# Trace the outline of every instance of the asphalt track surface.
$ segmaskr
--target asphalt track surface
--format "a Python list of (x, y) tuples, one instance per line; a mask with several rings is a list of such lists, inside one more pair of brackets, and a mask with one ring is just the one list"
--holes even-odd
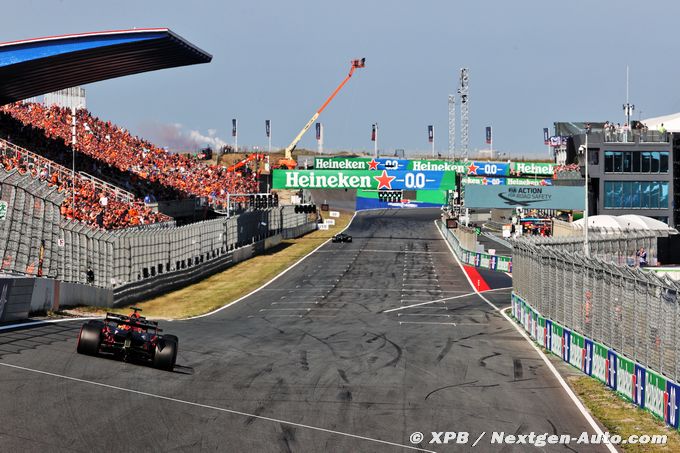
[[(105, 358), (76, 355), (77, 321), (0, 333), (0, 451), (94, 451), (365, 452), (413, 451), (406, 447), (437, 451), (525, 451), (533, 447), (490, 445), (490, 432), (578, 434), (592, 430), (537, 354), (508, 321), (472, 291), (464, 275), (432, 222), (439, 212), (421, 209), (361, 212), (349, 228), (354, 243), (327, 244), (264, 289), (211, 316), (185, 321), (166, 322), (161, 326), (180, 337), (178, 364), (173, 373)], [(428, 445), (431, 431), (467, 431), (471, 438), (467, 445)], [(509, 305), (509, 289), (486, 292), (485, 296), (500, 308)], [(540, 451), (606, 451), (601, 447), (571, 446), (548, 446)], [(410, 433), (425, 432), (425, 439), (419, 446), (410, 443)], [(494, 287), (510, 286), (510, 280), (495, 275)], [(473, 450), (470, 445), (483, 431), (487, 434)]]

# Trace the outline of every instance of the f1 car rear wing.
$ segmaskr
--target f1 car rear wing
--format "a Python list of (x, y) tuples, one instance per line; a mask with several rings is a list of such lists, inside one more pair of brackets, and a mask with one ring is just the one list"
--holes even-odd
[(105, 322), (109, 321), (114, 322), (118, 324), (129, 325), (130, 327), (154, 330), (158, 332), (163, 331), (158, 326), (158, 322), (145, 319), (146, 318), (133, 318), (129, 316), (113, 313), (107, 312)]

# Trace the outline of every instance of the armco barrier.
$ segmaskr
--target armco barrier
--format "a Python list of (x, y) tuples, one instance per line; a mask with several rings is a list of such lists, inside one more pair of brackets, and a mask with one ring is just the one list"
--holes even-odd
[(463, 248), (454, 234), (441, 222), (437, 221), (437, 226), (443, 234), (460, 260), (464, 263), (479, 268), (503, 272), (512, 272), (512, 257), (475, 252)]
[(598, 380), (635, 405), (648, 411), (671, 427), (678, 429), (680, 416), (680, 385), (664, 376), (649, 369), (618, 352), (579, 333), (569, 329), (543, 316), (520, 297), (513, 292), (512, 297), (512, 315), (524, 328), (535, 342), (585, 374)]

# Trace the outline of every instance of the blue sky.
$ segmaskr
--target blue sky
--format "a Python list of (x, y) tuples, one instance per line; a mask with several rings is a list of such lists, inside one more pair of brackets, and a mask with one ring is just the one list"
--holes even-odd
[[(542, 127), (552, 127), (553, 121), (623, 121), (626, 64), (630, 66), (631, 102), (636, 105), (635, 119), (680, 112), (680, 92), (675, 88), (680, 77), (680, 60), (676, 56), (676, 19), (680, 14), (680, 3), (673, 1), (517, 1), (313, 1), (136, 1), (26, 0), (3, 4), (3, 23), (0, 41), (67, 33), (139, 27), (168, 27), (214, 56), (211, 64), (143, 74), (87, 85), (88, 107), (96, 114), (151, 139), (162, 146), (175, 139), (170, 132), (181, 131), (187, 146), (218, 139), (231, 142), (231, 118), (239, 118), (239, 145), (266, 146), (264, 120), (271, 119), (274, 146), (285, 147), (346, 74), (351, 58), (366, 57), (366, 63), (322, 115), (326, 149), (371, 150), (370, 131), (372, 122), (380, 123), (380, 148), (388, 152), (396, 148), (428, 152), (426, 125), (435, 124), (436, 149), (445, 154), (448, 148), (448, 94), (456, 92), (460, 67), (470, 68), (470, 149), (484, 149), (484, 127), (494, 126), (494, 147), (512, 156), (548, 154), (542, 141)], [(299, 146), (316, 150), (313, 127)]]

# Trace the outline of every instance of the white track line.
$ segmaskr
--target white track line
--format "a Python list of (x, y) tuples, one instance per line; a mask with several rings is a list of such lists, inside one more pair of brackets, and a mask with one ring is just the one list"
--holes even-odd
[[(290, 266), (259, 287), (247, 294), (208, 313), (191, 317), (185, 319), (197, 319), (210, 316), (223, 310), (228, 307), (238, 303), (265, 288), (294, 268), (325, 245), (330, 242), (332, 238), (329, 238), (309, 253), (301, 258)], [(340, 232), (343, 232), (349, 228), (356, 216), (357, 212), (355, 211), (352, 217), (345, 228)]]
[[(532, 339), (528, 336), (525, 331), (504, 312), (512, 307), (508, 307), (502, 310), (497, 307), (479, 292), (465, 272), (461, 263), (440, 229), (435, 220), (435, 226), (439, 232), (454, 258), (466, 276), (471, 287), (478, 296), (489, 305), (497, 309), (504, 317), (530, 344), (539, 355), (557, 380), (561, 386), (588, 423), (598, 435), (603, 436), (603, 432), (586, 408), (568, 385), (549, 359), (538, 347)], [(610, 444), (605, 444), (609, 451), (613, 453), (617, 452), (616, 448)]]
[(406, 324), (413, 324), (434, 325), (441, 325), (456, 326), (457, 324), (452, 322), (448, 323), (444, 322), (426, 322), (406, 321), (399, 321), (399, 325)]
[(25, 327), (29, 327), (59, 323), (74, 321), (84, 321), (96, 319), (101, 319), (104, 317), (85, 317), (65, 318), (46, 320), (35, 321), (12, 324), (0, 326), (0, 331), (8, 330), (13, 329), (21, 329)]
[[(402, 307), (386, 310), (383, 312), (386, 313), (402, 310), (410, 308), (417, 307), (429, 304), (442, 302), (446, 301), (465, 297), (474, 295), (479, 293), (475, 292), (471, 292), (465, 294), (429, 301), (419, 303)], [(505, 287), (503, 288), (498, 288), (486, 291), (484, 292), (491, 292), (512, 289), (511, 287)], [(405, 299), (401, 302), (406, 301)]]
[(194, 402), (136, 390), (126, 388), (98, 382), (73, 377), (29, 368), (11, 364), (0, 362), (0, 366), (21, 370), (76, 382), (139, 395), (185, 405), (207, 409), (241, 416), (308, 429), (367, 441), (411, 450), (435, 453), (429, 450), (368, 437), (304, 424), (248, 413), (231, 409)]

